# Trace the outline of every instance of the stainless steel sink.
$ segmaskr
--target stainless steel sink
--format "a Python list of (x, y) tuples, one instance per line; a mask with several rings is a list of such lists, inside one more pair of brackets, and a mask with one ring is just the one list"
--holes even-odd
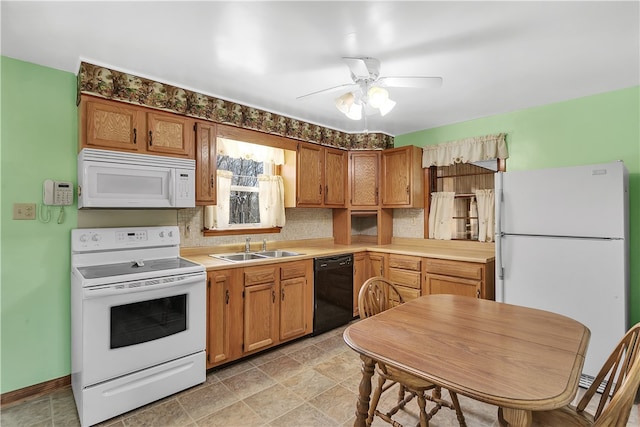
[(304, 255), (299, 253), (283, 250), (273, 250), (271, 251), (263, 251), (256, 253), (259, 255), (270, 258), (274, 258), (287, 257), (291, 256)]
[(236, 253), (232, 254), (213, 254), (209, 256), (217, 258), (228, 261), (234, 262), (238, 262), (252, 260), (258, 260), (265, 259), (268, 257), (260, 255), (256, 253)]

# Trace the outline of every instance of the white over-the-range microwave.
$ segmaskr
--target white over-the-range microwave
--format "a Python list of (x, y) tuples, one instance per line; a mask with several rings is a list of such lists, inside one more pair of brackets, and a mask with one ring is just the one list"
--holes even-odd
[(78, 208), (176, 208), (195, 207), (195, 161), (190, 159), (121, 152), (107, 150), (83, 148), (78, 156)]

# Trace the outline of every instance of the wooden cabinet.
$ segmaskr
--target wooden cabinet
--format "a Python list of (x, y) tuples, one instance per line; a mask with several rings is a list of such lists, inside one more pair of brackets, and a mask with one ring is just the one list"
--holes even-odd
[(193, 137), (193, 130), (194, 120), (188, 117), (170, 113), (162, 112), (139, 106), (122, 102), (82, 95), (79, 107), (79, 149), (85, 148), (94, 148), (150, 154), (194, 158)]
[(311, 260), (281, 264), (280, 270), (280, 297), (279, 318), (280, 322), (279, 329), (279, 338), (281, 342), (305, 335), (312, 332), (313, 322), (313, 302), (312, 281), (313, 273)]
[(324, 181), (325, 185), (324, 198), (324, 207), (345, 207), (347, 195), (347, 167), (348, 152), (343, 150), (336, 149), (324, 148)]
[(216, 138), (216, 125), (209, 122), (201, 122), (199, 121), (195, 123), (195, 140), (196, 180), (196, 205), (211, 205), (216, 204), (216, 171), (217, 167)]
[(349, 152), (349, 196), (351, 209), (376, 209), (379, 205), (379, 183), (380, 177), (379, 173), (380, 165), (380, 151), (363, 151), (359, 152)]
[(368, 269), (368, 278), (373, 277), (381, 276), (386, 278), (385, 269), (385, 259), (387, 255), (383, 253), (373, 252), (369, 252), (367, 257)]
[(423, 294), (453, 294), (486, 299), (495, 299), (494, 282), (494, 262), (484, 263), (477, 263), (427, 258), (425, 261), (425, 269), (423, 289)]
[(347, 186), (347, 151), (337, 149), (333, 149), (312, 144), (300, 143), (297, 150), (296, 197), (298, 207), (345, 207)]
[(151, 154), (163, 154), (192, 157), (193, 143), (193, 132), (194, 120), (190, 118), (169, 113), (157, 112), (147, 112), (147, 151)]
[(422, 285), (421, 281), (422, 273), (422, 258), (413, 256), (390, 254), (388, 264), (388, 278), (396, 287), (405, 302), (420, 297)]
[(207, 337), (206, 342), (207, 368), (226, 363), (240, 356), (242, 340), (241, 334), (242, 330), (237, 327), (242, 324), (242, 293), (243, 287), (240, 281), (240, 269), (229, 269), (209, 272), (207, 276)]
[(367, 270), (366, 256), (366, 252), (361, 252), (357, 253), (354, 253), (353, 283), (353, 315), (354, 317), (359, 315), (358, 300), (359, 293), (361, 288), (364, 283), (369, 277)]
[(252, 267), (244, 269), (244, 331), (243, 354), (275, 345), (278, 340), (278, 320), (277, 313), (278, 307), (276, 275), (276, 267)]
[(421, 148), (413, 146), (405, 146), (405, 147), (383, 150), (381, 154), (381, 177), (382, 207), (395, 208), (419, 208), (424, 207), (424, 173), (421, 166), (422, 152)]

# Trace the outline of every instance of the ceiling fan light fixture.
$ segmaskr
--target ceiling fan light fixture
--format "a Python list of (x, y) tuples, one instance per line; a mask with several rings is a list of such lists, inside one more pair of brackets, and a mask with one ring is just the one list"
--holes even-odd
[(348, 112), (344, 113), (349, 119), (356, 120), (361, 120), (362, 116), (363, 105), (359, 103), (353, 103)]
[(335, 104), (337, 109), (344, 114), (347, 115), (355, 101), (355, 98), (352, 92), (347, 92), (335, 100)]
[(380, 105), (379, 109), (381, 116), (385, 116), (388, 113), (395, 107), (396, 103), (396, 102), (388, 98), (387, 98), (382, 105)]
[(389, 95), (387, 90), (381, 87), (377, 86), (373, 86), (368, 89), (367, 94), (368, 100), (368, 104), (375, 108), (380, 108), (388, 99)]

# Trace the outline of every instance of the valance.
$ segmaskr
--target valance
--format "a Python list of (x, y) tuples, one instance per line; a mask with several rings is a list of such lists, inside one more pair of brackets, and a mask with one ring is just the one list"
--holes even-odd
[(488, 135), (463, 139), (424, 147), (423, 152), (422, 164), (423, 168), (427, 168), (431, 166), (448, 166), (458, 163), (469, 163), (500, 158), (504, 159), (508, 158), (508, 152), (505, 140), (505, 133)]
[(284, 164), (284, 150), (277, 148), (262, 145), (254, 144), (223, 138), (217, 138), (217, 154), (224, 155), (234, 158), (248, 159), (260, 162), (267, 162), (279, 165)]

